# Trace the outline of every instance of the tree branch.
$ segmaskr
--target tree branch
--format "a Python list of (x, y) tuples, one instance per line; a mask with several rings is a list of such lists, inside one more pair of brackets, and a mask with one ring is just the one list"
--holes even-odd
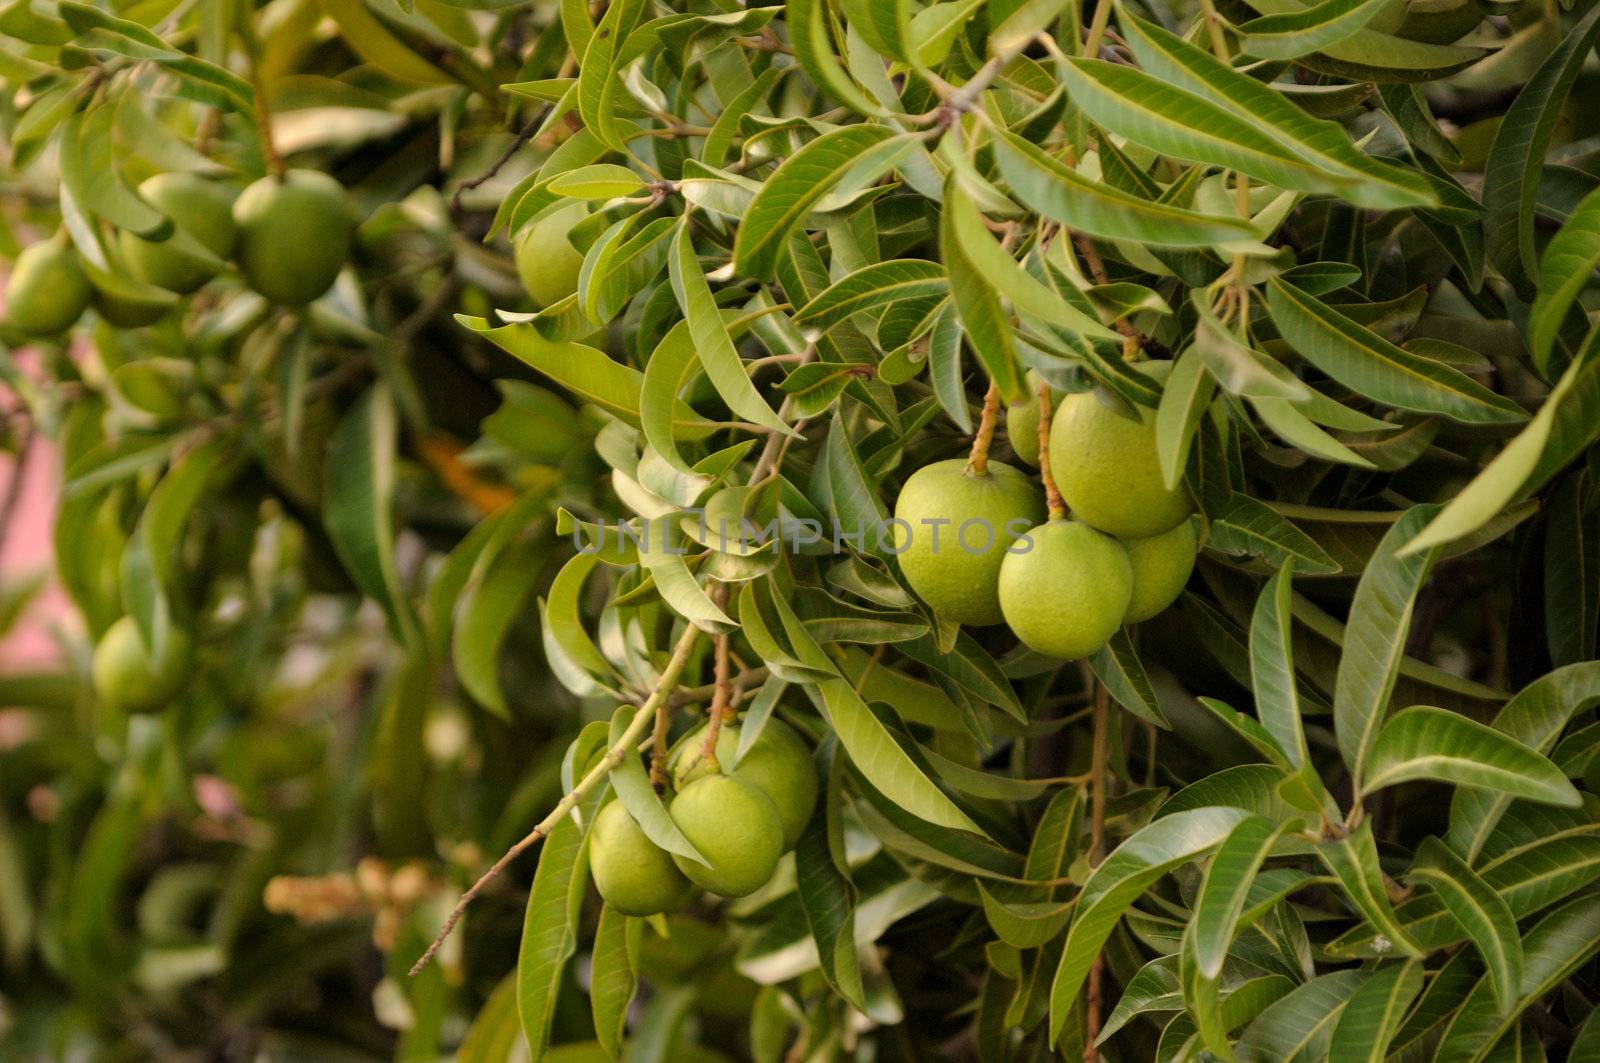
[(667, 665), (650, 697), (637, 710), (634, 718), (617, 742), (610, 747), (604, 757), (580, 779), (570, 792), (563, 796), (552, 811), (524, 837), (507, 850), (460, 898), (433, 941), (409, 971), (414, 977), (426, 966), (457, 924), (472, 900), (518, 856), (538, 841), (548, 836), (551, 830), (572, 811), (583, 797), (609, 774), (638, 743), (655, 716), (657, 707), (670, 696), (699, 638), (700, 630), (690, 623), (680, 638)]

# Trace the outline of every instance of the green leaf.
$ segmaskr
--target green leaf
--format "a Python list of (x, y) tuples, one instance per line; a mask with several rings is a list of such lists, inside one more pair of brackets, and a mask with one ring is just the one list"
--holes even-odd
[[(583, 400), (592, 403), (629, 424), (639, 426), (643, 373), (609, 358), (603, 351), (580, 343), (548, 340), (531, 325), (521, 324), (490, 326), (484, 319), (461, 315), (456, 320), (470, 330), (487, 338)], [(711, 425), (680, 403), (675, 416), (679, 438), (702, 438), (713, 430)]]
[(1207, 247), (1256, 238), (1254, 227), (1239, 218), (1203, 214), (1168, 204), (1145, 200), (1084, 177), (1038, 147), (1006, 131), (996, 130), (993, 142), (995, 160), (1013, 196), (1025, 206), (1073, 230), (1094, 236), (1166, 247)]
[(1147, 723), (1169, 730), (1171, 725), (1161, 708), (1148, 675), (1140, 661), (1133, 641), (1124, 626), (1114, 633), (1109, 641), (1089, 658), (1090, 668), (1118, 704)]
[(1268, 85), (1219, 61), (1207, 51), (1154, 24), (1122, 12), (1118, 22), (1142, 69), (1169, 83), (1211, 100), (1233, 116), (1256, 125), (1262, 132), (1327, 172), (1344, 174), (1356, 179), (1339, 193), (1356, 206), (1379, 209), (1432, 205), (1438, 200), (1429, 183), (1420, 175), (1362, 154), (1338, 123), (1311, 117)]
[(371, 389), (343, 419), (329, 443), (331, 453), (340, 455), (340, 460), (327, 462), (325, 525), (342, 562), (359, 587), (383, 607), (394, 635), (404, 646), (415, 646), (419, 633), (413, 609), (401, 586), (396, 565), (393, 502), (395, 479), (395, 452), (398, 430), (395, 405), (389, 389), (381, 384)]
[(645, 521), (639, 548), (639, 562), (649, 573), (662, 600), (675, 612), (708, 633), (718, 634), (730, 631), (737, 626), (710, 596), (685, 560), (686, 547), (681, 544), (682, 534), (674, 516), (668, 516)]
[[(708, 862), (672, 819), (664, 802), (655, 789), (638, 757), (629, 753), (610, 772), (611, 785), (630, 815), (650, 840), (659, 848), (708, 866)], [(637, 710), (630, 706), (621, 706), (615, 712), (612, 722), (613, 731), (625, 728)]]
[(1268, 305), (1273, 321), (1293, 348), (1325, 374), (1375, 400), (1400, 409), (1437, 414), (1466, 424), (1512, 424), (1527, 417), (1517, 404), (1489, 390), (1455, 369), (1404, 350), (1317, 299), (1273, 277), (1268, 283)]
[(57, 142), (62, 183), (71, 187), (74, 200), (81, 206), (115, 227), (147, 236), (171, 227), (166, 217), (139, 197), (123, 180), (113, 153), (112, 123), (117, 109), (111, 106), (101, 106), (86, 113), (74, 114), (63, 123)]
[(1266, 426), (1286, 442), (1305, 453), (1327, 460), (1366, 469), (1378, 468), (1375, 463), (1321, 428), (1297, 407), (1282, 399), (1274, 398), (1257, 398), (1248, 401)]
[(512, 1053), (522, 1045), (523, 1037), (517, 1014), (517, 985), (514, 972), (500, 981), (471, 1022), (458, 1050), (457, 1063), (508, 1063)]
[(1407, 876), (1408, 882), (1428, 885), (1472, 941), (1482, 957), (1500, 1010), (1507, 1011), (1515, 1004), (1523, 973), (1523, 952), (1515, 918), (1503, 897), (1492, 888), (1461, 858), (1436, 838), (1429, 836), (1418, 849), (1417, 858)]
[(1490, 461), (1465, 487), (1459, 490), (1409, 548), (1415, 551), (1451, 543), (1479, 529), (1514, 500), (1536, 490), (1600, 435), (1600, 328), (1592, 331), (1583, 351), (1570, 364), (1527, 426)]
[(1190, 302), (1197, 319), (1193, 348), (1217, 382), (1231, 394), (1256, 398), (1273, 398), (1290, 402), (1304, 402), (1312, 398), (1311, 389), (1275, 359), (1243, 343), (1224, 325), (1211, 308), (1211, 295), (1204, 289), (1197, 288), (1190, 291)]
[[(1439, 44), (1364, 28), (1357, 29), (1341, 40), (1325, 45), (1319, 53), (1301, 60), (1304, 65), (1337, 77), (1381, 83), (1410, 82), (1446, 76), (1470, 65), (1484, 55), (1480, 49)], [(1300, 0), (1251, 0), (1251, 6), (1268, 15), (1292, 15), (1305, 10)]]
[(1208, 547), (1224, 552), (1259, 556), (1276, 566), (1292, 562), (1301, 571), (1312, 574), (1325, 574), (1339, 571), (1339, 567), (1322, 547), (1292, 523), (1261, 501), (1239, 492), (1232, 492), (1222, 507), (1208, 514), (1210, 521)]
[(1302, 699), (1293, 661), (1292, 620), (1292, 587), (1293, 565), (1291, 561), (1285, 564), (1258, 596), (1249, 631), (1250, 673), (1257, 715), (1263, 728), (1276, 744), (1287, 766), (1295, 771), (1319, 807), (1324, 796), (1321, 782), (1312, 766), (1304, 732)]
[(856, 314), (868, 312), (899, 301), (920, 299), (943, 294), (949, 289), (944, 268), (937, 263), (919, 259), (897, 259), (866, 265), (841, 278), (816, 296), (795, 314), (794, 323), (802, 328), (826, 331)]
[(1200, 975), (1209, 980), (1219, 979), (1257, 872), (1275, 845), (1283, 829), (1260, 817), (1252, 816), (1237, 824), (1213, 857), (1202, 884), (1190, 919), (1189, 944)]
[(1359, 788), (1364, 777), (1364, 766), (1384, 720), (1402, 661), (1416, 597), (1437, 553), (1433, 550), (1403, 556), (1399, 551), (1438, 508), (1433, 506), (1415, 506), (1387, 531), (1361, 577), (1349, 613), (1334, 689), (1334, 727), (1340, 750)]
[(644, 921), (621, 913), (605, 904), (601, 910), (591, 955), (590, 978), (590, 999), (597, 1040), (613, 1060), (621, 1059), (628, 1008), (636, 988)]
[[(865, 992), (856, 953), (855, 891), (850, 881), (837, 866), (830, 852), (826, 815), (815, 815), (798, 841), (795, 852), (796, 886), (805, 920), (816, 946), (821, 969), (830, 986), (865, 1012)], [(841, 785), (836, 777), (829, 786)]]
[(1568, 311), (1583, 290), (1595, 281), (1595, 270), (1600, 267), (1600, 189), (1596, 189), (1579, 203), (1546, 247), (1541, 258), (1538, 288), (1529, 316), (1529, 349), (1535, 366), (1543, 373), (1549, 371), (1552, 349)]
[(645, 179), (627, 167), (614, 164), (592, 164), (561, 173), (551, 179), (546, 188), (558, 195), (582, 199), (601, 200), (633, 195), (645, 187)]
[(1365, 26), (1377, 16), (1393, 7), (1392, 0), (1322, 0), (1305, 10), (1264, 16), (1244, 23), (1237, 28), (1243, 37), (1242, 47), (1247, 54), (1270, 59), (1289, 60), (1322, 50), (1347, 38)]
[[(979, 211), (959, 183), (947, 187), (944, 200), (945, 214), (950, 223), (949, 234), (954, 237), (959, 253), (968, 265), (1011, 304), (1016, 311), (1089, 340), (1098, 339), (1120, 343), (1120, 337), (1088, 314), (1072, 306), (1034, 277), (989, 235)], [(960, 306), (961, 295), (958, 289), (956, 296)]]
[(873, 115), (883, 111), (848, 74), (837, 56), (831, 30), (829, 6), (826, 0), (786, 0), (785, 8), (790, 40), (797, 60), (816, 84), (823, 88), (841, 103), (860, 114)]
[(539, 578), (550, 550), (547, 541), (538, 540), (520, 544), (503, 552), (462, 592), (452, 636), (452, 661), (458, 679), (473, 699), (505, 721), (513, 716), (499, 681), (498, 662), (504, 642)]
[(1161, 818), (1135, 832), (1094, 869), (1079, 895), (1078, 906), (1050, 992), (1050, 1031), (1052, 1044), (1059, 1040), (1068, 1017), (1097, 954), (1128, 907), (1164, 874), (1206, 853), (1223, 842), (1249, 814), (1242, 809), (1211, 807), (1193, 809)]
[(247, 122), (254, 124), (254, 94), (248, 82), (239, 76), (187, 53), (169, 47), (158, 35), (139, 23), (116, 16), (75, 0), (63, 0), (56, 8), (76, 34), (72, 42), (74, 47), (89, 52), (107, 53), (159, 64), (187, 82), (212, 105), (233, 109)]
[(671, 282), (686, 320), (703, 368), (718, 393), (736, 414), (763, 427), (786, 434), (794, 434), (783, 420), (771, 409), (750, 380), (749, 374), (733, 343), (696, 256), (687, 219), (680, 225), (669, 261)]
[(852, 29), (859, 33), (869, 46), (886, 58), (906, 62), (911, 58), (911, 6), (908, 0), (839, 0), (840, 7)]
[(946, 208), (940, 215), (939, 246), (949, 277), (951, 297), (967, 340), (1000, 393), (1002, 400), (1008, 403), (1020, 401), (1024, 394), (1024, 378), (1018, 360), (1012, 323), (1001, 307), (994, 280), (969, 259), (956, 234), (955, 225), (957, 216), (955, 202), (964, 199), (963, 192), (953, 176), (945, 185)]
[(1366, 971), (1342, 970), (1312, 978), (1265, 1008), (1247, 1028), (1236, 1045), (1240, 1063), (1311, 1063), (1329, 1058), (1329, 1046), (1344, 1010), (1369, 976)]
[(1189, 162), (1212, 164), (1240, 172), (1281, 188), (1303, 192), (1337, 194), (1356, 180), (1351, 176), (1316, 166), (1249, 122), (1205, 98), (1135, 68), (1097, 59), (1068, 58), (1058, 69), (1075, 105), (1104, 130), (1167, 156)]
[[(1492, 723), (1493, 728), (1534, 751), (1547, 754), (1572, 718), (1600, 704), (1600, 662), (1589, 661), (1557, 669), (1530, 683), (1504, 706)], [(1468, 860), (1473, 862), (1512, 802), (1511, 796), (1461, 789), (1453, 796), (1447, 840), (1451, 848)]]
[(1206, 370), (1203, 357), (1191, 347), (1179, 354), (1163, 388), (1155, 420), (1157, 450), (1164, 484), (1169, 490), (1176, 489), (1183, 479), (1196, 431), (1215, 391), (1214, 380)]
[(982, 833), (981, 829), (923, 773), (899, 745), (851, 686), (838, 678), (817, 684), (825, 706), (828, 720), (852, 762), (880, 792), (910, 813), (937, 825)]
[(1571, 807), (1581, 804), (1579, 795), (1560, 770), (1543, 755), (1495, 729), (1447, 710), (1426, 706), (1414, 706), (1395, 715), (1380, 731), (1365, 761), (1362, 794), (1387, 786), (1420, 779), (1432, 779), (1462, 786), (1492, 790), (1528, 800)]
[[(218, 437), (200, 443), (177, 459), (150, 494), (141, 513), (135, 539), (129, 545), (141, 547), (139, 567), (148, 575), (149, 585), (141, 596), (144, 608), (131, 610), (139, 627), (142, 640), (156, 659), (164, 655), (171, 628), (170, 599), (176, 591), (173, 568), (178, 559), (180, 539), (189, 519), (227, 453), (229, 442)], [(131, 579), (124, 565), (124, 598), (129, 597)]]
[(1381, 966), (1353, 992), (1339, 1017), (1328, 1046), (1328, 1059), (1354, 1063), (1383, 1063), (1389, 1048), (1412, 1002), (1423, 988), (1424, 972), (1421, 962), (1410, 960)]
[(1388, 897), (1384, 875), (1381, 869), (1370, 819), (1364, 819), (1350, 834), (1320, 843), (1316, 854), (1339, 881), (1345, 897), (1388, 943), (1387, 948), (1409, 957), (1419, 957), (1424, 954), (1405, 934)]
[(764, 278), (771, 275), (778, 255), (797, 225), (823, 197), (841, 183), (863, 186), (893, 166), (916, 143), (906, 134), (896, 135), (886, 126), (861, 124), (842, 127), (823, 134), (790, 156), (764, 181), (739, 226), (734, 245), (734, 267), (741, 276)]
[(1487, 158), (1483, 188), (1487, 256), (1524, 296), (1532, 295), (1532, 279), (1536, 271), (1534, 228), (1542, 170), (1553, 134), (1586, 58), (1600, 39), (1600, 9), (1591, 9), (1576, 25), (1566, 30), (1554, 49), (1525, 84), (1501, 120)]
[(1547, 642), (1552, 662), (1560, 667), (1592, 657), (1600, 632), (1600, 529), (1587, 519), (1585, 508), (1592, 489), (1588, 470), (1563, 478), (1545, 504), (1546, 515), (1544, 562), (1544, 613)]
[[(983, 835), (983, 830), (930, 779), (900, 745), (863, 700), (857, 688), (840, 678), (830, 678), (815, 682), (827, 720), (851, 762), (884, 797), (906, 812), (937, 825)], [(834, 666), (781, 595), (774, 595), (773, 601), (797, 655), (806, 667), (837, 677)]]
[(1037, 948), (1056, 938), (1069, 922), (1074, 908), (1073, 901), (1018, 902), (1013, 903), (1000, 900), (980, 881), (977, 888), (986, 919), (1000, 940), (1016, 948)]
[(585, 127), (613, 151), (626, 151), (626, 142), (615, 114), (618, 93), (622, 91), (620, 59), (624, 53), (627, 39), (637, 26), (646, 6), (643, 0), (619, 0), (608, 6), (582, 54), (576, 91), (576, 102)]
[(566, 964), (576, 950), (578, 919), (588, 880), (586, 831), (570, 814), (558, 821), (542, 844), (537, 868), (528, 897), (517, 964), (517, 1002), (523, 1033), (535, 1057), (541, 1056), (548, 1044)]
[(1567, 980), (1600, 949), (1600, 895), (1589, 894), (1572, 900), (1544, 917), (1523, 935), (1524, 967), (1515, 1005), (1504, 1013), (1493, 1005), (1493, 985), (1485, 975), (1461, 1003), (1441, 1036), (1434, 1059), (1442, 1063), (1462, 1063), (1486, 1059), (1496, 1042), (1512, 1028), (1520, 1014), (1533, 1003), (1546, 997)]

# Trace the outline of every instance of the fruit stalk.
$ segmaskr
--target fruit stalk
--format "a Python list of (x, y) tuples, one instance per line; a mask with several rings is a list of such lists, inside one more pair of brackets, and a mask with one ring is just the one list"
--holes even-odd
[(248, 70), (253, 99), (255, 117), (264, 157), (269, 173), (276, 177), (281, 177), (285, 171), (285, 164), (275, 145), (266, 85), (260, 70), (261, 45), (250, 20), (241, 18), (238, 22), (238, 30), (243, 41), (248, 58)]
[[(715, 639), (713, 696), (708, 711), (708, 722), (701, 748), (701, 759), (711, 774), (721, 771), (716, 752), (717, 741), (724, 722), (730, 722), (734, 713), (731, 697), (730, 666), (730, 637), (726, 634), (718, 634)], [(725, 605), (728, 595), (725, 585), (717, 589), (718, 607)]]
[(517, 857), (538, 841), (546, 837), (555, 826), (577, 806), (578, 802), (610, 773), (639, 742), (655, 716), (657, 708), (668, 699), (684, 669), (700, 635), (700, 630), (691, 624), (686, 626), (653, 692), (639, 708), (625, 731), (606, 753), (529, 833), (513, 845), (462, 895), (432, 942), (408, 972), (414, 977), (424, 968), (450, 934), (473, 899)]
[(1040, 478), (1045, 490), (1049, 520), (1061, 520), (1066, 518), (1066, 508), (1055, 482), (1050, 463), (1049, 446), (1053, 412), (1049, 384), (1041, 380), (1038, 386), (1037, 399), (1040, 410), (1038, 429)]
[(985, 396), (979, 426), (975, 435), (966, 468), (969, 473), (980, 476), (988, 474), (988, 455), (994, 434), (999, 405), (999, 387), (992, 379)]

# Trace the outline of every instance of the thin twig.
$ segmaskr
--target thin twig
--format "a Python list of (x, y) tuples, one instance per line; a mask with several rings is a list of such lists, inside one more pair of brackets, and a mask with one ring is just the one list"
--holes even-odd
[[(721, 728), (725, 722), (730, 722), (734, 714), (731, 696), (730, 665), (731, 640), (727, 632), (715, 636), (714, 649), (714, 681), (712, 698), (707, 713), (708, 721), (700, 752), (700, 761), (711, 774), (720, 771), (716, 750)], [(721, 584), (712, 595), (717, 608), (725, 609), (729, 595), (727, 584)]]
[(978, 429), (974, 437), (966, 468), (969, 473), (980, 476), (987, 475), (988, 455), (996, 425), (1000, 396), (998, 384), (991, 379), (984, 401)]
[(603, 758), (580, 779), (570, 792), (563, 796), (552, 811), (524, 837), (508, 849), (460, 898), (433, 941), (409, 971), (414, 977), (424, 968), (450, 934), (473, 899), (517, 857), (538, 841), (548, 836), (552, 829), (575, 808), (584, 795), (607, 776), (639, 742), (655, 715), (657, 705), (669, 696), (687, 663), (700, 635), (700, 630), (691, 624), (687, 626), (650, 697), (637, 710), (634, 718), (616, 743), (611, 746)]
[(549, 112), (551, 106), (545, 105), (523, 126), (498, 158), (481, 174), (464, 182), (455, 189), (450, 202), (452, 214), (459, 215), (463, 211), (462, 196), (466, 192), (477, 188), (493, 178), (535, 135)]

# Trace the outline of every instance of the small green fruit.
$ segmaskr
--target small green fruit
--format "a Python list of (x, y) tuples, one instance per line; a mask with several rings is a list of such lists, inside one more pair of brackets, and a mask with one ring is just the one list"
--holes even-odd
[(113, 294), (96, 287), (92, 299), (92, 304), (96, 312), (107, 322), (119, 328), (130, 329), (148, 325), (160, 319), (172, 307), (168, 302), (150, 301)]
[(547, 307), (576, 292), (584, 256), (570, 242), (569, 233), (588, 213), (587, 204), (574, 202), (523, 228), (514, 240), (515, 265), (523, 286), (538, 307)]
[(1068, 660), (1089, 656), (1103, 646), (1122, 624), (1133, 593), (1133, 571), (1126, 551), (1118, 541), (1078, 521), (1055, 520), (1027, 532), (1032, 545), (1026, 553), (1007, 553), (999, 575), (999, 600), (1008, 626), (1028, 646), (1041, 654)]
[(87, 307), (92, 295), (92, 288), (71, 245), (62, 236), (27, 247), (18, 255), (5, 289), (5, 320), (21, 332), (38, 337), (54, 336), (71, 327)]
[(1049, 444), (1051, 468), (1056, 483), (1073, 516), (1106, 533), (1126, 537), (1151, 537), (1173, 528), (1192, 512), (1191, 500), (1182, 485), (1170, 491), (1164, 485), (1156, 449), (1154, 411), (1141, 407), (1134, 418), (1112, 409), (1091, 392), (1066, 395), (1054, 417)]
[(783, 852), (783, 826), (775, 806), (763, 793), (727, 774), (706, 775), (688, 784), (672, 801), (669, 812), (683, 834), (708, 861), (709, 866), (672, 853), (674, 864), (697, 886), (726, 897), (746, 896), (769, 881)]
[(162, 708), (182, 690), (188, 678), (193, 650), (186, 635), (176, 628), (169, 629), (162, 657), (157, 661), (152, 660), (142, 640), (135, 620), (130, 616), (122, 616), (107, 629), (94, 649), (91, 668), (93, 684), (99, 700), (121, 713), (144, 713)]
[(1194, 567), (1198, 546), (1198, 539), (1193, 521), (1186, 520), (1175, 528), (1154, 537), (1124, 540), (1123, 544), (1128, 552), (1133, 574), (1133, 593), (1124, 623), (1137, 623), (1154, 617), (1173, 603), (1182, 591)]
[(246, 281), (259, 293), (277, 303), (302, 306), (328, 291), (346, 261), (355, 227), (355, 214), (344, 188), (332, 177), (316, 171), (290, 170), (281, 177), (269, 175), (249, 185), (234, 204), (233, 216), (238, 229), (237, 260)]
[[(1040, 409), (1037, 394), (1038, 388), (1043, 379), (1036, 370), (1029, 370), (1026, 375), (1027, 385), (1027, 396), (1020, 402), (1007, 405), (1006, 424), (1007, 437), (1017, 458), (1029, 466), (1037, 468), (1039, 464), (1040, 443), (1039, 436), (1039, 419)], [(1052, 388), (1052, 404), (1059, 401), (1060, 393)]]
[(653, 843), (619, 800), (612, 800), (600, 809), (591, 828), (589, 857), (590, 869), (598, 891), (607, 904), (625, 915), (645, 916), (678, 910), (684, 904), (693, 887), (679, 870), (668, 853)]
[[(776, 719), (769, 719), (753, 745), (734, 768), (741, 732), (739, 725), (728, 724), (721, 727), (716, 744), (716, 754), (720, 768), (737, 780), (758, 789), (771, 800), (783, 824), (784, 850), (793, 848), (810, 819), (818, 796), (818, 784), (810, 750), (794, 728)], [(680, 790), (688, 783), (707, 774), (701, 755), (707, 724), (686, 735), (673, 768), (674, 785)]]
[[(233, 195), (227, 187), (191, 173), (169, 172), (150, 177), (139, 185), (140, 195), (171, 220), (176, 231), (207, 250), (218, 259), (227, 259), (233, 252), (237, 234), (233, 214)], [(186, 250), (171, 236), (161, 240), (148, 240), (126, 230), (118, 237), (122, 253), (134, 275), (146, 283), (185, 295), (197, 290), (216, 275), (219, 266), (190, 250)]]
[(1044, 504), (1033, 482), (1019, 470), (1000, 462), (990, 461), (984, 474), (968, 473), (964, 459), (951, 459), (920, 468), (907, 480), (895, 504), (894, 544), (899, 566), (917, 594), (943, 618), (975, 626), (999, 623), (1003, 619), (996, 588), (1000, 567), (1009, 545), (1028, 528), (1044, 519)]

